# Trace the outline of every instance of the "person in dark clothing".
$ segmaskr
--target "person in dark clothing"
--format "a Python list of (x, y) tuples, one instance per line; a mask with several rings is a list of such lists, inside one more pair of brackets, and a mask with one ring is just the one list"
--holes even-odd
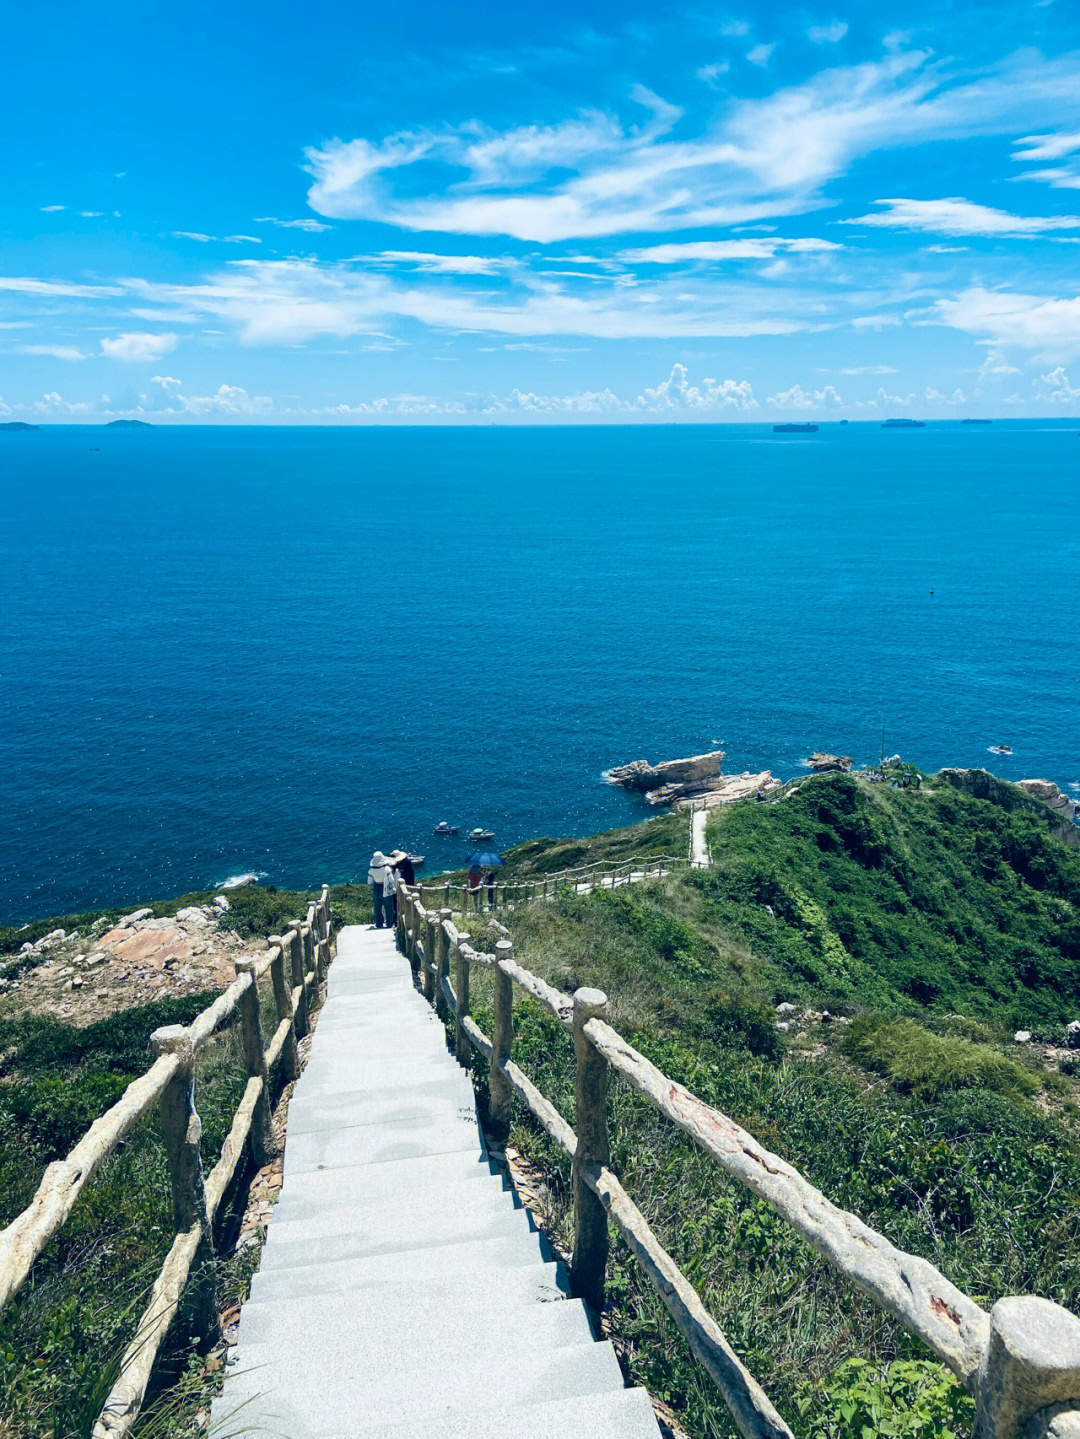
[(495, 904), (495, 892), (496, 876), (494, 870), (488, 872), (486, 879), (486, 883), (488, 892), (488, 903), (490, 908), (494, 910)]
[(394, 862), (394, 867), (405, 885), (411, 887), (416, 883), (415, 871), (412, 859), (408, 853), (400, 850), (395, 850), (391, 857)]

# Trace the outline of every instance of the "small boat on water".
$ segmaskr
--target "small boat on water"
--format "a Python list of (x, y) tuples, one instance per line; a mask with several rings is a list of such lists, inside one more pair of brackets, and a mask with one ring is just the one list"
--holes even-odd
[(469, 832), (468, 838), (474, 843), (488, 841), (494, 839), (494, 831), (480, 827), (476, 827)]
[(990, 425), (993, 420), (986, 418), (964, 418), (960, 421), (962, 425)]
[(433, 830), (434, 835), (450, 836), (457, 835), (459, 831), (459, 827), (455, 825), (451, 825), (444, 820), (438, 823)]
[(817, 433), (819, 428), (817, 424), (806, 422), (801, 423), (795, 422), (773, 424), (772, 429), (774, 433)]
[(888, 419), (882, 424), (882, 428), (925, 428), (925, 422), (910, 418), (902, 418), (894, 417)]

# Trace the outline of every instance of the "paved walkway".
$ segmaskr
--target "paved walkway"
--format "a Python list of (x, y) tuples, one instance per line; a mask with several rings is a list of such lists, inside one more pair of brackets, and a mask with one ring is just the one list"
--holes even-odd
[(711, 867), (711, 858), (707, 841), (707, 826), (708, 812), (703, 806), (693, 810), (691, 814), (691, 867), (700, 869)]
[(611, 1344), (596, 1341), (584, 1306), (568, 1296), (566, 1274), (483, 1149), (469, 1076), (447, 1052), (443, 1028), (412, 984), (408, 964), (394, 949), (391, 932), (351, 926), (341, 932), (309, 1058), (290, 1103), (282, 1189), (239, 1331), (223, 1393), (212, 1407), (213, 1439), (242, 1435), (257, 1439), (489, 1439), (512, 1434), (515, 1439), (659, 1439), (647, 1393), (625, 1387)]

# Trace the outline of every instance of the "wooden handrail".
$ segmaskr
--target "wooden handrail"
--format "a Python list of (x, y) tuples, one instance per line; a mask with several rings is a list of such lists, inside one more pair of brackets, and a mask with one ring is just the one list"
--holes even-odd
[[(119, 1373), (94, 1428), (94, 1439), (125, 1439), (139, 1416), (154, 1362), (194, 1270), (199, 1290), (195, 1322), (217, 1329), (212, 1224), (249, 1144), (255, 1163), (265, 1162), (268, 1137), (269, 1073), (284, 1055), (281, 1073), (286, 1083), (296, 1076), (296, 1026), (326, 974), (332, 940), (328, 886), (323, 885), (318, 901), (308, 907), (306, 920), (281, 940), (271, 938), (265, 955), (237, 962), (238, 977), (187, 1026), (169, 1026), (152, 1036), (159, 1057), (91, 1127), (65, 1159), (49, 1164), (31, 1204), (0, 1233), (0, 1310), (18, 1293), (46, 1244), (64, 1223), (82, 1190), (136, 1122), (158, 1102), (170, 1168), (176, 1236), (151, 1291), (150, 1299), (121, 1362)], [(239, 1006), (242, 1014), (245, 1064), (250, 1074), (231, 1126), (211, 1173), (203, 1180), (199, 1148), (201, 1125), (194, 1103), (193, 1083), (195, 1055)], [(279, 1022), (268, 1046), (262, 1044), (258, 983), (270, 972)], [(284, 956), (287, 949), (299, 960), (299, 979), (291, 992), (285, 978)]]
[[(1033, 1297), (1000, 1299), (989, 1314), (922, 1257), (905, 1253), (853, 1215), (836, 1207), (792, 1166), (760, 1145), (749, 1133), (661, 1071), (617, 1033), (602, 1016), (607, 997), (588, 989), (568, 997), (512, 958), (512, 944), (501, 940), (494, 955), (476, 952), (443, 911), (436, 922), (462, 975), (474, 964), (494, 970), (496, 1035), (490, 1040), (467, 1012), (467, 988), (443, 978), (438, 993), (455, 1018), (456, 1050), (463, 1063), (474, 1049), (489, 1059), (493, 1116), (498, 1127), (507, 1123), (506, 1091), (513, 1088), (549, 1135), (573, 1161), (576, 1241), (572, 1271), (578, 1291), (595, 1300), (601, 1298), (606, 1240), (595, 1224), (590, 1206), (598, 1199), (607, 1217), (616, 1222), (670, 1314), (721, 1393), (739, 1431), (749, 1439), (792, 1439), (790, 1431), (606, 1163), (606, 1108), (597, 1065), (614, 1071), (683, 1131), (729, 1175), (765, 1201), (831, 1264), (938, 1355), (976, 1397), (975, 1439), (1053, 1439), (1059, 1420), (1080, 1425), (1080, 1319), (1050, 1301)], [(513, 1031), (508, 991), (515, 985), (546, 1007), (575, 1038), (577, 1122), (589, 1121), (589, 1136), (584, 1142), (512, 1060)], [(398, 907), (406, 927), (436, 919), (424, 908), (418, 891), (398, 883)]]

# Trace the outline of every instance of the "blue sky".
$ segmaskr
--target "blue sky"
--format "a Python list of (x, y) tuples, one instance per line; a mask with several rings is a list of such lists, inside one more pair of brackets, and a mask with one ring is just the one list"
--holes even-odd
[(89, 6), (46, 1), (10, 11), (0, 63), (0, 418), (77, 423), (137, 414), (160, 422), (357, 423), (468, 421), (759, 420), (840, 417), (1080, 414), (1080, 11), (1076, 2), (872, 5), (558, 5), (503, 8), (397, 3), (375, 7)]

